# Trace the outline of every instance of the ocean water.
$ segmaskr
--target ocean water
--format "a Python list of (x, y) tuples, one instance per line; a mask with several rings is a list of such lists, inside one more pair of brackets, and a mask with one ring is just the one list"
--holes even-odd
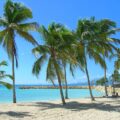
[[(60, 96), (60, 94), (59, 89), (19, 89), (17, 86), (16, 90), (17, 96), (17, 102), (32, 102), (47, 101), (57, 100), (61, 99)], [(90, 97), (89, 92), (89, 90), (87, 89), (70, 89), (68, 90), (69, 94), (69, 98), (81, 98)], [(0, 87), (0, 103), (11, 103), (12, 101), (12, 90), (9, 90), (3, 87)], [(104, 94), (104, 93), (94, 90), (93, 91), (93, 95), (97, 97), (99, 96), (103, 96)]]

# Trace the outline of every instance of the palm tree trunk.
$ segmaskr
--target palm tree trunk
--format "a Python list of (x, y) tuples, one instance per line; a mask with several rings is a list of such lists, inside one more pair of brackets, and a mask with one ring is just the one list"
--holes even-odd
[(15, 76), (14, 63), (14, 55), (12, 55), (12, 70), (13, 82), (13, 103), (16, 103), (16, 95), (15, 82)]
[(65, 99), (69, 99), (68, 96), (68, 87), (67, 81), (66, 77), (67, 79), (66, 74), (66, 68), (64, 64), (64, 68), (65, 80)]
[(88, 70), (87, 66), (86, 55), (85, 58), (85, 69), (88, 82), (89, 90), (92, 102), (93, 101), (95, 100), (92, 93), (90, 82)]
[[(104, 80), (105, 84), (105, 95), (108, 96), (108, 93), (106, 83), (106, 67), (104, 70), (104, 78), (105, 82)], [(105, 60), (105, 55), (104, 57), (104, 62)]]
[(54, 65), (58, 79), (59, 87), (61, 98), (63, 105), (67, 104), (66, 103), (64, 97), (63, 90), (62, 89), (61, 80), (58, 69), (57, 68), (57, 64), (55, 58), (54, 59)]
[(105, 86), (105, 95), (108, 96), (108, 93), (106, 83), (106, 67), (104, 70), (104, 74)]
[(53, 80), (51, 80), (52, 83), (54, 87), (56, 86)]
[(113, 83), (113, 95), (115, 95), (115, 91), (114, 80)]

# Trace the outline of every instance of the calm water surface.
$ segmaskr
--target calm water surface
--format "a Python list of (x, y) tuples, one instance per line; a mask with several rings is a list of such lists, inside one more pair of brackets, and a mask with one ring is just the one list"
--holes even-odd
[[(17, 101), (20, 102), (27, 102), (42, 101), (56, 100), (60, 99), (59, 89), (19, 89), (18, 86), (16, 90), (17, 96)], [(68, 90), (69, 94), (69, 98), (81, 98), (90, 97), (89, 92), (89, 90), (85, 89), (70, 89)], [(0, 87), (0, 103), (8, 103), (12, 102), (12, 90), (9, 90), (3, 87)], [(100, 92), (99, 92), (95, 90), (93, 90), (93, 95), (96, 96), (102, 96), (105, 94)]]

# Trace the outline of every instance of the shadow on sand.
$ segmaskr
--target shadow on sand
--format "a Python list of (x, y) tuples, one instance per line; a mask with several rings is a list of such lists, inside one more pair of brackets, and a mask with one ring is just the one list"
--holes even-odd
[[(47, 102), (41, 102), (26, 104), (23, 103), (21, 104), (16, 105), (19, 107), (19, 106), (23, 106), (28, 107), (29, 110), (29, 107), (38, 107), (40, 111), (51, 109), (51, 110), (54, 109), (58, 108), (65, 109), (72, 111), (79, 111), (77, 112), (84, 110), (94, 109), (102, 111), (115, 112), (119, 112), (120, 114), (120, 99), (116, 99), (118, 100), (114, 99), (113, 101), (113, 99), (109, 101), (105, 100), (107, 101), (97, 101), (86, 103), (81, 101), (81, 103), (79, 102), (74, 101), (68, 102), (67, 103), (67, 104), (63, 106), (62, 104), (59, 104)], [(28, 112), (21, 112), (9, 111), (7, 112), (0, 112), (0, 115), (5, 115), (15, 118), (21, 118), (28, 117), (32, 117), (32, 115)]]
[(8, 112), (0, 112), (0, 115), (7, 115), (11, 117), (19, 118), (30, 117), (32, 115), (29, 115), (29, 112), (16, 112), (10, 111)]
[[(80, 103), (75, 101), (69, 102), (67, 102), (67, 104), (63, 106), (62, 104), (58, 104), (45, 102), (39, 102), (27, 105), (19, 105), (22, 106), (29, 106), (40, 107), (40, 110), (44, 110), (51, 109), (59, 108), (68, 109), (72, 111), (78, 111), (91, 109), (95, 109), (98, 110), (96, 109), (103, 111), (107, 111), (112, 112), (112, 111), (116, 112), (120, 112), (120, 100), (114, 100), (110, 101), (103, 101), (105, 102), (98, 101), (86, 103)], [(114, 105), (111, 104), (114, 103)]]

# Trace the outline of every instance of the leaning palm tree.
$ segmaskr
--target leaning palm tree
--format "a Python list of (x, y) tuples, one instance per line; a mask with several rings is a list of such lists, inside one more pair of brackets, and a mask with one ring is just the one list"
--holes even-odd
[(68, 62), (66, 61), (72, 60), (70, 55), (69, 52), (69, 44), (71, 39), (71, 42), (73, 37), (71, 32), (62, 25), (60, 24), (51, 23), (53, 24), (49, 25), (48, 29), (47, 29), (43, 26), (40, 27), (39, 31), (42, 36), (43, 40), (44, 40), (44, 44), (42, 45), (40, 45), (33, 49), (33, 53), (39, 55), (39, 57), (34, 64), (32, 72), (33, 72), (37, 77), (38, 75), (44, 62), (48, 61), (47, 68), (46, 74), (47, 72), (46, 79), (52, 81), (53, 81), (57, 78), (59, 86), (61, 98), (63, 104), (65, 104), (65, 101), (63, 92), (62, 88), (62, 84), (61, 84), (64, 79), (63, 68), (62, 61)]
[[(1, 70), (0, 71), (0, 85), (2, 85), (9, 89), (13, 88), (11, 87), (13, 86), (9, 83), (3, 81), (3, 79), (9, 78), (12, 79), (14, 78), (10, 75), (8, 73), (7, 75), (5, 71)], [(0, 67), (2, 67), (7, 66), (7, 62), (6, 61), (2, 61), (1, 63), (0, 61)]]
[(32, 18), (32, 14), (31, 10), (20, 3), (15, 3), (10, 0), (7, 0), (4, 7), (4, 13), (2, 18), (0, 18), (0, 27), (4, 28), (0, 32), (0, 42), (6, 50), (8, 55), (12, 62), (12, 68), (13, 84), (13, 103), (16, 103), (16, 98), (15, 81), (15, 61), (16, 63), (16, 67), (18, 66), (17, 51), (16, 46), (16, 42), (15, 38), (16, 34), (18, 34), (22, 37), (27, 41), (33, 44), (37, 44), (37, 43), (30, 33), (27, 32), (30, 30), (36, 30), (37, 23), (25, 23), (25, 20), (29, 19), (27, 18)]
[(92, 92), (90, 81), (90, 78), (88, 68), (87, 58), (89, 57), (89, 58), (94, 60), (96, 62), (94, 63), (99, 63), (103, 68), (107, 66), (106, 65), (104, 59), (102, 57), (103, 53), (102, 51), (103, 47), (104, 44), (102, 45), (99, 41), (99, 36), (97, 34), (99, 30), (98, 24), (97, 21), (96, 22), (94, 18), (92, 18), (89, 20), (85, 19), (81, 20), (78, 21), (78, 25), (77, 27), (76, 34), (78, 42), (78, 47), (77, 52), (78, 50), (77, 54), (78, 53), (77, 57), (78, 61), (84, 69), (87, 77), (88, 83), (91, 99), (91, 100), (95, 100), (94, 99)]
[[(85, 67), (87, 62), (86, 59), (86, 57), (89, 56), (89, 58), (93, 58), (95, 61), (95, 62), (99, 63), (104, 70), (105, 76), (105, 81), (106, 83), (106, 71), (107, 67), (105, 61), (105, 57), (109, 57), (110, 55), (114, 53), (114, 51), (117, 51), (117, 46), (116, 48), (115, 44), (120, 44), (120, 43), (119, 39), (111, 38), (111, 35), (116, 33), (119, 29), (115, 29), (115, 24), (114, 22), (107, 19), (99, 20), (101, 21), (96, 21), (94, 17), (93, 17), (89, 20), (80, 20), (78, 24), (77, 33), (78, 39), (83, 46), (84, 49), (83, 54), (83, 55), (85, 59)], [(105, 83), (105, 88), (106, 96), (107, 94), (107, 88)], [(88, 74), (87, 70), (88, 71), (86, 67), (86, 74), (87, 72)], [(87, 75), (88, 77), (86, 78), (89, 78), (89, 75)]]

